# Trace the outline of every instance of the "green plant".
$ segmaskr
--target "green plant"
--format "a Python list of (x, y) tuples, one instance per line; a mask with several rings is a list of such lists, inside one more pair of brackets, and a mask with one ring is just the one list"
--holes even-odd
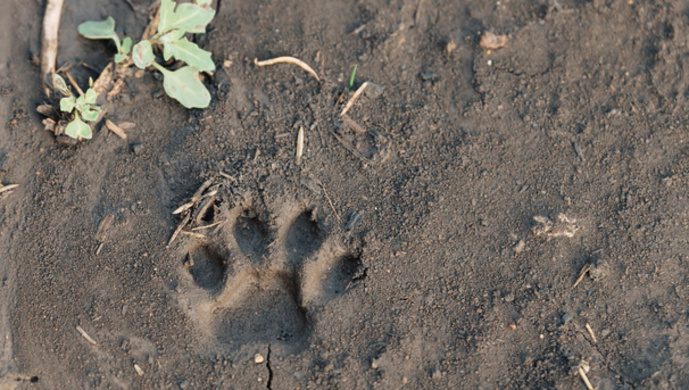
[(63, 78), (57, 74), (53, 74), (53, 85), (65, 96), (60, 101), (60, 110), (74, 116), (65, 129), (65, 133), (76, 140), (81, 138), (88, 139), (92, 139), (92, 131), (90, 126), (84, 122), (81, 118), (89, 122), (94, 122), (98, 120), (102, 108), (92, 105), (96, 103), (97, 95), (92, 88), (92, 80), (89, 79), (90, 87), (85, 93), (78, 97), (74, 96)]
[(129, 37), (125, 37), (121, 42), (118, 35), (115, 31), (115, 21), (112, 17), (108, 17), (105, 21), (88, 21), (83, 23), (78, 26), (78, 32), (86, 38), (95, 40), (102, 39), (109, 39), (114, 41), (118, 51), (114, 58), (114, 63), (120, 63), (126, 59), (131, 50), (132, 44), (132, 39)]
[(351, 74), (349, 86), (350, 90), (353, 89), (355, 78), (357, 70), (358, 65), (356, 63)]
[[(145, 69), (152, 66), (164, 76), (163, 84), (166, 93), (187, 108), (207, 108), (212, 97), (201, 81), (199, 72), (213, 72), (215, 68), (211, 53), (202, 49), (195, 43), (188, 40), (185, 35), (189, 33), (204, 33), (207, 26), (215, 16), (215, 10), (208, 8), (212, 0), (197, 0), (193, 3), (176, 4), (174, 0), (162, 0), (156, 32), (151, 38), (138, 43), (131, 48), (131, 60), (138, 68)], [(131, 43), (125, 44), (126, 38), (120, 45), (119, 38), (114, 30), (115, 22), (110, 16), (106, 21), (81, 23), (78, 30), (84, 37), (92, 39), (112, 39), (118, 48), (118, 53), (115, 58), (115, 62), (121, 62), (128, 56)], [(187, 65), (175, 70), (169, 70), (157, 62), (153, 45), (160, 45), (163, 49), (163, 59), (167, 61), (173, 59), (185, 62)]]

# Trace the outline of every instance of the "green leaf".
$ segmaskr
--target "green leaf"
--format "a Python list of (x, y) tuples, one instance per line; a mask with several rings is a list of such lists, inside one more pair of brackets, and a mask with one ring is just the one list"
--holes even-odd
[(159, 33), (163, 33), (169, 30), (170, 28), (169, 26), (174, 18), (174, 11), (176, 4), (173, 0), (162, 0), (160, 7), (160, 16), (158, 25), (157, 29)]
[(177, 42), (184, 35), (184, 31), (180, 30), (173, 30), (161, 36), (158, 40), (163, 46), (164, 50), (163, 56), (166, 62), (172, 57), (173, 53), (172, 49), (170, 48), (170, 44)]
[(85, 103), (89, 104), (93, 104), (96, 103), (97, 97), (98, 97), (96, 93), (93, 89), (89, 88), (86, 92), (84, 96), (84, 99)]
[(147, 40), (145, 40), (138, 43), (133, 47), (132, 58), (133, 61), (136, 66), (142, 69), (144, 69), (153, 63), (155, 59), (155, 56), (153, 52), (151, 42)]
[(185, 62), (189, 65), (196, 68), (200, 71), (215, 71), (215, 66), (211, 53), (200, 48), (194, 43), (187, 40), (187, 38), (183, 38), (182, 40), (175, 42), (171, 42), (164, 46), (164, 56), (166, 60), (169, 60), (169, 56), (170, 54), (177, 59)]
[(72, 94), (67, 85), (65, 81), (61, 76), (57, 74), (53, 74), (53, 86), (66, 96), (72, 96)]
[(158, 29), (158, 33), (164, 33), (170, 30), (177, 29), (187, 32), (194, 33), (204, 33), (206, 27), (215, 16), (215, 10), (203, 8), (197, 4), (187, 3), (179, 4), (174, 12), (170, 12), (175, 3), (171, 0), (162, 0), (161, 7), (161, 14)]
[(112, 17), (108, 17), (105, 21), (89, 21), (82, 23), (78, 26), (78, 32), (87, 39), (112, 39), (115, 43), (119, 53), (121, 50), (121, 44), (118, 36), (115, 32), (115, 21)]
[(125, 60), (126, 59), (126, 55), (125, 54), (117, 53), (114, 57), (114, 61), (115, 63), (119, 63)]
[(75, 105), (78, 110), (81, 110), (85, 105), (85, 100), (84, 96), (81, 96), (76, 99), (76, 103)]
[(157, 64), (153, 65), (164, 75), (164, 88), (167, 94), (178, 101), (187, 108), (205, 108), (209, 105), (211, 98), (210, 94), (203, 84), (200, 80), (198, 71), (194, 68), (190, 66), (186, 66), (174, 71), (170, 71)]
[(122, 42), (122, 47), (121, 54), (129, 54), (131, 50), (132, 46), (132, 41), (131, 37), (125, 37)]
[(112, 17), (108, 17), (105, 21), (89, 21), (82, 23), (78, 26), (78, 32), (86, 38), (91, 39), (110, 39), (115, 33), (115, 21)]
[(211, 4), (212, 2), (212, 0), (197, 0), (196, 3), (202, 6), (207, 6)]
[(92, 132), (90, 126), (89, 126), (81, 120), (78, 114), (75, 114), (74, 120), (67, 125), (65, 129), (65, 133), (72, 138), (77, 139), (81, 138), (88, 139), (92, 139)]
[(95, 107), (87, 106), (81, 111), (82, 117), (83, 115), (84, 120), (91, 122), (93, 122), (97, 121), (101, 111), (100, 107)]
[(70, 97), (65, 97), (60, 100), (60, 110), (64, 112), (72, 112), (74, 109), (76, 101), (76, 98), (73, 96), (68, 96)]

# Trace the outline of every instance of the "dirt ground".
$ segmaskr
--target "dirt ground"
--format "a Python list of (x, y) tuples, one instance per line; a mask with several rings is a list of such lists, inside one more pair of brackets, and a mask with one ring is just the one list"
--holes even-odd
[[(187, 110), (166, 96), (155, 73), (128, 80), (108, 117), (117, 122), (135, 122), (126, 141), (103, 129), (76, 146), (61, 146), (43, 127), (35, 108), (43, 102), (37, 59), (44, 0), (8, 0), (0, 17), (0, 182), (20, 187), (0, 195), (0, 379), (1, 389), (431, 389), (586, 389), (580, 370), (596, 389), (689, 389), (689, 152), (687, 131), (689, 90), (689, 1), (585, 0), (305, 0), (215, 1), (219, 13), (198, 43), (212, 52), (219, 69), (205, 81), (214, 99), (207, 110)], [(102, 70), (114, 50), (104, 42), (87, 41), (76, 34), (78, 23), (113, 15), (121, 32), (139, 37), (147, 23), (148, 0), (91, 0), (67, 0), (62, 18), (58, 64), (84, 62)], [(253, 61), (285, 55), (295, 56), (314, 66), (321, 82), (291, 64), (257, 68)], [(355, 88), (373, 82), (343, 120), (339, 113), (353, 93), (348, 82), (356, 64)], [(507, 46), (489, 52), (478, 45), (483, 30), (507, 35)], [(299, 128), (306, 134), (301, 164), (294, 156)], [(74, 73), (82, 84), (98, 73), (76, 65)], [(172, 211), (194, 199), (194, 206), (177, 216)], [(183, 217), (190, 223), (168, 244)]]

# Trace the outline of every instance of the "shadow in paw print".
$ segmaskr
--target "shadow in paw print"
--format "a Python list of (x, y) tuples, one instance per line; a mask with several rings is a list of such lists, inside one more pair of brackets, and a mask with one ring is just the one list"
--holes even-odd
[(243, 254), (249, 257), (255, 265), (259, 265), (267, 249), (269, 233), (267, 228), (253, 212), (249, 210), (245, 210), (237, 219), (235, 224), (234, 231), (235, 239), (240, 250)]
[(352, 255), (346, 255), (338, 260), (331, 271), (324, 276), (323, 285), (323, 294), (326, 299), (331, 299), (344, 293), (349, 285), (356, 276), (358, 271), (361, 266), (361, 260), (358, 256)]
[(210, 245), (200, 245), (189, 251), (187, 267), (195, 282), (198, 286), (210, 291), (218, 291), (221, 287), (227, 267), (224, 259), (218, 251)]
[(320, 229), (317, 223), (313, 219), (312, 211), (308, 210), (299, 214), (285, 233), (284, 244), (287, 260), (292, 271), (297, 271), (305, 259), (313, 255), (320, 247), (325, 239), (325, 235)]

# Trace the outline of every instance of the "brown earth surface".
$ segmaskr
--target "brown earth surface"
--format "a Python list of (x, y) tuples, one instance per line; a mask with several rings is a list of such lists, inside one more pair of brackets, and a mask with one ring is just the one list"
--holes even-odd
[[(91, 141), (63, 147), (43, 127), (35, 108), (44, 101), (37, 66), (44, 1), (7, 0), (0, 17), (0, 183), (20, 185), (0, 197), (0, 389), (312, 389), (460, 388), (465, 389), (585, 389), (580, 367), (596, 389), (689, 389), (689, 188), (688, 105), (689, 93), (689, 1), (592, 0), (366, 0), (354, 1), (216, 0), (218, 15), (197, 42), (212, 53), (219, 70), (204, 80), (214, 99), (207, 110), (187, 110), (165, 95), (157, 74), (130, 78), (107, 115), (113, 122), (135, 122), (126, 141), (100, 128)], [(61, 26), (58, 64), (84, 62), (100, 70), (114, 53), (111, 44), (79, 38), (76, 25), (113, 15), (120, 32), (139, 37), (147, 23), (147, 0), (85, 0), (66, 0)], [(314, 67), (321, 81), (292, 65), (254, 66), (254, 58), (296, 56)], [(343, 120), (339, 113), (353, 93), (348, 80), (356, 64), (355, 88), (373, 82)], [(483, 31), (507, 35), (507, 46), (489, 51), (478, 45)], [(299, 128), (305, 132), (305, 146), (301, 165), (294, 160)], [(73, 73), (82, 84), (99, 72), (76, 65)], [(167, 245), (183, 217), (190, 216), (185, 231)], [(194, 197), (197, 203), (179, 216), (171, 213)]]

